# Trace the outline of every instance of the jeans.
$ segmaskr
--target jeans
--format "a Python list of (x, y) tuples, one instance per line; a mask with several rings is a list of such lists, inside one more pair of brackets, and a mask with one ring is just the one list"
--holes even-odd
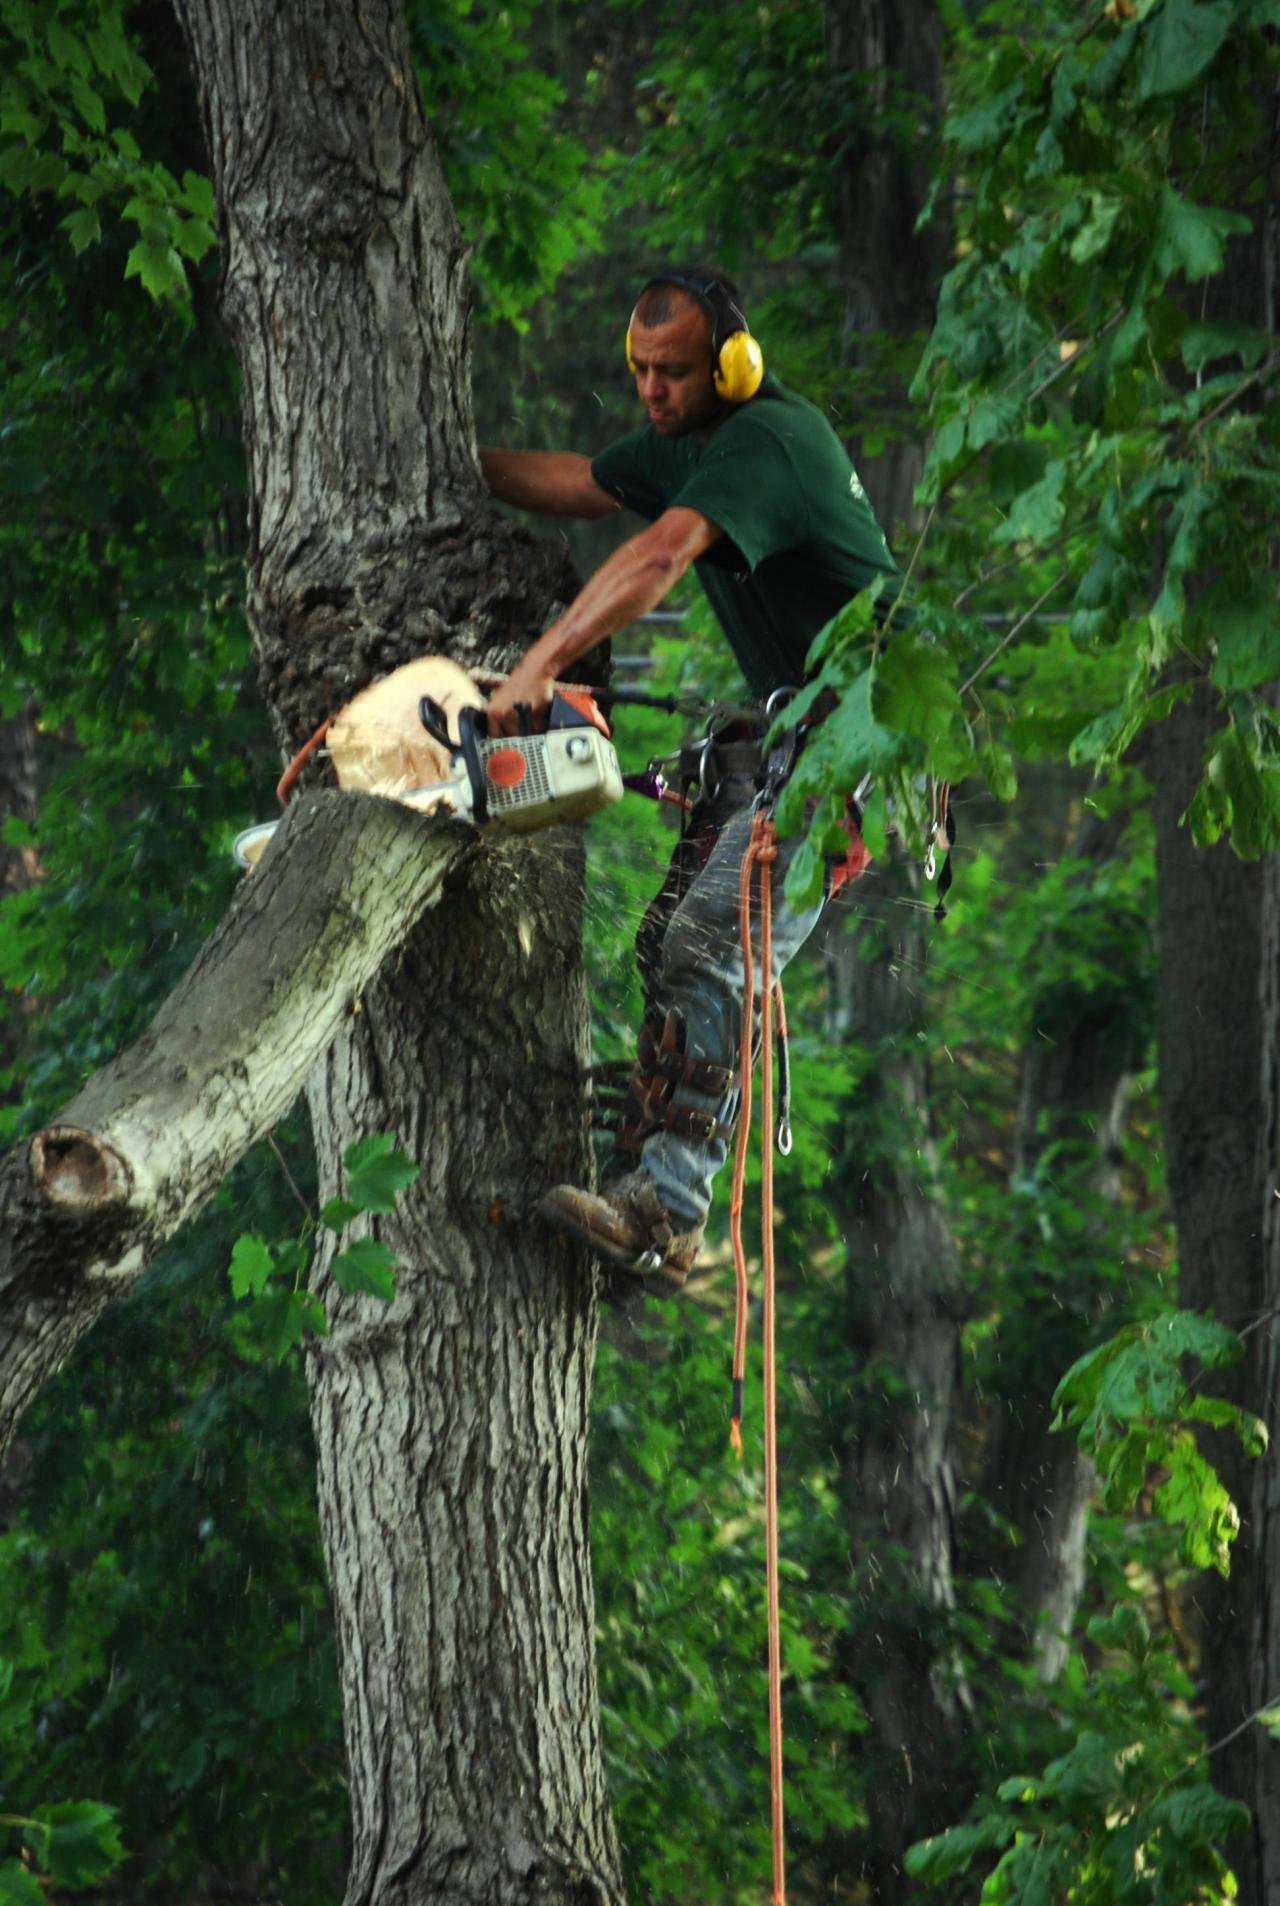
[[(688, 885), (655, 944), (650, 990), (654, 1004), (662, 1011), (674, 1009), (685, 1019), (686, 1054), (737, 1070), (744, 976), (739, 915), (740, 868), (751, 834), (750, 783), (740, 790), (743, 802), (725, 822), (706, 862)], [(640, 1160), (669, 1216), (681, 1230), (704, 1223), (710, 1205), (712, 1181), (726, 1159), (729, 1140), (721, 1135), (702, 1142), (659, 1130), (644, 1142)], [(785, 875), (801, 842), (796, 838), (777, 841), (777, 857), (771, 865), (772, 943), (772, 984), (812, 931), (823, 909), (822, 899), (799, 912), (789, 906), (784, 893)], [(676, 1102), (714, 1112), (718, 1127), (733, 1127), (741, 1094), (736, 1084), (722, 1100), (683, 1084), (676, 1088)], [(761, 1004), (759, 885), (764, 866), (758, 863), (752, 874), (752, 930), (756, 1014)]]

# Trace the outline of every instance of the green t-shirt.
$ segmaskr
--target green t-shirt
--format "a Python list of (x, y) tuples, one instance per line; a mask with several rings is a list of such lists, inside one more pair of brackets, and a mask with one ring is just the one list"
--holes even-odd
[(705, 438), (696, 432), (668, 439), (649, 426), (605, 449), (591, 464), (597, 485), (651, 522), (673, 505), (698, 510), (725, 533), (694, 566), (753, 693), (764, 698), (776, 688), (802, 682), (807, 648), (815, 635), (847, 601), (881, 574), (896, 575), (896, 566), (848, 455), (821, 411), (770, 377), (755, 397), (734, 411)]

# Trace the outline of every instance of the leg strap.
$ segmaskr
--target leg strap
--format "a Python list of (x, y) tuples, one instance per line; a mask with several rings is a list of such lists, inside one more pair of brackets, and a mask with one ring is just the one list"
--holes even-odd
[(638, 1153), (648, 1138), (660, 1129), (705, 1143), (718, 1136), (728, 1139), (730, 1128), (721, 1126), (714, 1111), (676, 1102), (676, 1093), (683, 1086), (722, 1100), (732, 1089), (735, 1077), (733, 1069), (707, 1060), (685, 1056), (686, 1029), (682, 1016), (675, 1010), (648, 1014), (642, 1024), (637, 1053), (615, 1135), (615, 1150)]

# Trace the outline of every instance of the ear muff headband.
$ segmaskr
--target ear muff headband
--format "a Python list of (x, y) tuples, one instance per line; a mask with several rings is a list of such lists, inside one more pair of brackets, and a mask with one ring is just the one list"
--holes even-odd
[[(742, 403), (755, 396), (764, 378), (763, 354), (757, 341), (750, 333), (745, 315), (729, 295), (719, 280), (675, 272), (661, 274), (647, 282), (640, 295), (653, 286), (674, 285), (691, 293), (707, 313), (712, 325), (713, 379), (717, 393), (727, 402)], [(628, 368), (635, 374), (630, 324), (626, 334), (625, 351)], [(738, 327), (725, 331), (718, 302), (725, 307), (730, 317), (738, 321)]]

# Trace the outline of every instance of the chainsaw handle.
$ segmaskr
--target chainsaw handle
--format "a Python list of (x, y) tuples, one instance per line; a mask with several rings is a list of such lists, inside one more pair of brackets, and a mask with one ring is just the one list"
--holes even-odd
[(421, 725), (432, 738), (453, 752), (454, 744), (448, 732), (446, 715), (440, 704), (429, 695), (423, 694), (420, 699), (418, 712)]
[(487, 737), (487, 714), (485, 709), (465, 706), (458, 711), (458, 725), (461, 750), (471, 788), (473, 808), (472, 818), (476, 826), (485, 826), (488, 816), (485, 770), (480, 758), (479, 740)]

